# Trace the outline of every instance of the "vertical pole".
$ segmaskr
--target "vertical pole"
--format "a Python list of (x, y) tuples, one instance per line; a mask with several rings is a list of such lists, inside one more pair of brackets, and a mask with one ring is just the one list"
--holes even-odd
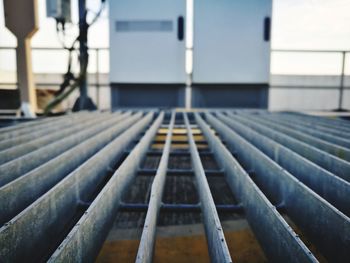
[(338, 109), (341, 110), (342, 110), (343, 102), (344, 83), (345, 77), (345, 68), (346, 52), (344, 51), (342, 51), (342, 64), (340, 80), (339, 98)]
[(96, 83), (96, 101), (97, 107), (99, 110), (100, 104), (100, 90), (99, 73), (99, 49), (97, 49), (99, 48), (95, 49), (96, 55), (96, 76), (95, 74), (96, 81), (95, 79)]
[(26, 117), (35, 117), (35, 113), (37, 109), (36, 91), (35, 90), (33, 77), (32, 70), (32, 60), (31, 53), (30, 38), (26, 37), (18, 37), (17, 54), (16, 53), (17, 59), (17, 77), (18, 85), (20, 90), (21, 104), (21, 109)]
[(86, 0), (79, 0), (79, 40), (80, 48), (79, 46), (80, 54), (80, 72), (82, 76), (80, 84), (80, 91), (79, 110), (83, 110), (84, 109), (87, 102), (87, 72), (88, 58), (87, 39), (87, 35), (88, 27), (86, 19), (87, 12), (86, 9)]

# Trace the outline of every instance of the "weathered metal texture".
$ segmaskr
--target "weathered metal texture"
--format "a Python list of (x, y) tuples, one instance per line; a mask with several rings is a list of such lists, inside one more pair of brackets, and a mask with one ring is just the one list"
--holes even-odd
[(34, 133), (43, 129), (43, 128), (62, 120), (74, 118), (72, 119), (78, 119), (82, 117), (82, 116), (91, 115), (86, 112), (82, 112), (76, 114), (66, 115), (58, 117), (48, 118), (39, 119), (36, 121), (32, 121), (25, 123), (3, 128), (0, 129), (0, 141), (6, 140), (7, 139), (16, 138), (22, 135), (28, 134), (30, 133)]
[(336, 135), (329, 131), (331, 129), (325, 130), (319, 130), (317, 125), (311, 126), (306, 125), (303, 121), (298, 118), (291, 118), (287, 115), (279, 114), (265, 114), (273, 120), (275, 120), (284, 125), (316, 137), (323, 140), (348, 148), (350, 148), (350, 133), (347, 134), (343, 133), (343, 135)]
[(280, 144), (258, 133), (245, 124), (251, 121), (238, 118), (234, 114), (229, 114), (230, 118), (227, 117), (220, 113), (216, 113), (217, 117), (241, 136), (258, 148), (262, 151), (277, 163), (290, 172), (294, 176), (332, 204), (348, 216), (350, 215), (350, 207), (348, 199), (350, 195), (350, 183), (338, 177), (308, 160), (300, 155), (294, 152)]
[(78, 121), (86, 121), (90, 120), (95, 117), (98, 117), (96, 113), (91, 115), (80, 115), (78, 119), (77, 116), (68, 118), (62, 118), (51, 124), (47, 124), (46, 126), (41, 128), (40, 130), (33, 132), (29, 132), (25, 134), (12, 138), (0, 141), (0, 151), (23, 144), (28, 142), (42, 137), (46, 135), (54, 133), (70, 127), (76, 123)]
[(323, 132), (327, 134), (342, 138), (350, 139), (350, 132), (344, 132), (335, 128), (322, 125), (323, 124), (318, 122), (320, 121), (310, 121), (309, 119), (299, 116), (282, 112), (277, 114), (281, 116), (285, 119), (299, 124), (309, 128), (312, 129)]
[(227, 126), (209, 114), (205, 115), (209, 122), (226, 141), (228, 146), (231, 151), (235, 151), (238, 159), (246, 167), (254, 171), (254, 179), (263, 191), (268, 194), (272, 200), (284, 203), (287, 215), (296, 223), (328, 259), (334, 262), (343, 262), (350, 261), (350, 254), (348, 253), (350, 248), (350, 219), (286, 171), (255, 147)]
[[(164, 113), (162, 111), (153, 123), (141, 140), (119, 167), (108, 182), (100, 192), (80, 219), (51, 257), (48, 262), (93, 262), (97, 255), (105, 239), (120, 205), (121, 197), (135, 177), (137, 170), (147, 151), (164, 117)], [(135, 135), (129, 133), (130, 136)]]
[(249, 119), (252, 121), (247, 125), (262, 134), (285, 146), (327, 170), (349, 182), (350, 182), (350, 164), (346, 161), (329, 154), (329, 153), (322, 151), (315, 147), (307, 144), (296, 139), (281, 132), (274, 130), (270, 125), (260, 121), (259, 119), (250, 115), (244, 115), (244, 117), (240, 116), (238, 113), (237, 116), (240, 120)]
[[(88, 122), (85, 127), (85, 129), (80, 130), (72, 134), (61, 140), (56, 141), (27, 154), (6, 163), (0, 166), (0, 174), (4, 174), (0, 179), (0, 186), (4, 185), (34, 169), (44, 163), (49, 161), (54, 158), (78, 144), (89, 138), (93, 136), (99, 132), (110, 127), (130, 115), (130, 113), (126, 113), (121, 116), (117, 112), (117, 114), (108, 115), (102, 118), (97, 118), (91, 122)], [(94, 126), (93, 124), (98, 124), (98, 126)]]
[(313, 136), (328, 142), (334, 144), (347, 148), (350, 148), (350, 139), (333, 135), (328, 132), (324, 131), (320, 131), (314, 128), (304, 127), (306, 126), (298, 122), (298, 120), (291, 120), (279, 114), (264, 114), (265, 117), (273, 121), (286, 127), (288, 127), (303, 133)]
[(192, 166), (194, 170), (195, 175), (201, 204), (204, 223), (211, 262), (232, 262), (229, 250), (228, 249), (223, 230), (215, 205), (206, 177), (202, 163), (195, 143), (189, 121), (186, 113), (183, 113), (184, 120), (187, 132), (188, 140), (189, 144), (189, 148), (191, 155)]
[[(56, 243), (63, 239), (62, 233), (67, 232), (67, 227), (73, 222), (76, 214), (79, 209), (79, 204), (89, 202), (95, 191), (98, 186), (104, 183), (107, 178), (108, 172), (111, 168), (123, 155), (125, 148), (131, 143), (133, 139), (143, 131), (151, 121), (154, 115), (151, 112), (144, 117), (102, 149), (82, 165), (80, 166), (10, 221), (0, 228), (0, 260), (4, 262), (19, 262), (28, 261), (37, 262), (49, 257), (50, 251), (56, 247)], [(93, 216), (93, 222), (87, 226), (96, 229), (99, 225), (99, 221), (105, 216), (113, 217), (114, 214), (99, 211), (99, 214)], [(90, 252), (86, 254), (74, 249), (72, 253), (76, 256), (81, 255), (92, 261), (90, 256), (93, 250), (86, 245), (85, 249)], [(84, 241), (92, 238), (91, 232), (84, 232)], [(103, 205), (100, 202), (96, 208), (102, 209)], [(93, 233), (99, 236), (102, 232), (98, 231)], [(87, 211), (85, 217), (91, 214)], [(79, 243), (82, 244), (83, 237)], [(71, 261), (75, 261), (72, 256)], [(69, 233), (68, 237), (73, 236)], [(99, 194), (103, 195), (104, 191)], [(98, 198), (93, 202), (97, 202)], [(113, 205), (117, 204), (112, 202)]]
[(346, 121), (337, 119), (332, 119), (324, 117), (313, 116), (296, 112), (287, 112), (282, 114), (284, 114), (299, 117), (304, 120), (314, 124), (316, 124), (320, 126), (327, 127), (328, 129), (332, 129), (346, 133), (350, 133), (350, 126)]
[(317, 121), (312, 121), (312, 122), (307, 119), (297, 116), (294, 115), (281, 112), (282, 113), (278, 113), (278, 115), (286, 119), (304, 126), (305, 127), (319, 131), (328, 134), (341, 138), (346, 138), (344, 139), (350, 140), (350, 132), (345, 132), (332, 128), (322, 125), (322, 123), (318, 123)]
[[(317, 262), (317, 260), (308, 249), (298, 236), (287, 223), (250, 177), (233, 156), (231, 153), (199, 115), (195, 114), (196, 120), (207, 140), (214, 154), (216, 159), (225, 170), (226, 179), (232, 191), (243, 206), (250, 225), (269, 259), (273, 262)], [(214, 122), (212, 117), (208, 116), (208, 121), (214, 128), (218, 132), (226, 139), (230, 139), (230, 130), (218, 121)]]
[(66, 137), (81, 131), (85, 129), (98, 122), (111, 117), (110, 114), (103, 114), (98, 118), (91, 118), (91, 116), (89, 120), (75, 120), (69, 127), (57, 131), (42, 137), (14, 147), (5, 150), (0, 152), (0, 165), (8, 162), (36, 150), (40, 149), (45, 146), (62, 139)]
[(155, 242), (157, 222), (161, 204), (164, 188), (165, 183), (169, 157), (171, 147), (172, 135), (174, 125), (175, 121), (175, 111), (173, 111), (171, 115), (170, 123), (169, 125), (165, 143), (159, 165), (152, 185), (147, 213), (141, 238), (136, 259), (136, 263), (146, 262), (151, 263), (153, 259), (153, 255)]
[(254, 117), (259, 118), (260, 121), (264, 122), (271, 127), (276, 130), (293, 137), (308, 144), (312, 145), (339, 158), (343, 159), (350, 162), (350, 150), (342, 146), (337, 145), (315, 137), (309, 135), (305, 133), (300, 131), (296, 128), (291, 129), (290, 127), (287, 127), (282, 123), (270, 118), (267, 114), (261, 114), (259, 115), (254, 115)]
[[(42, 165), (30, 172), (7, 184), (0, 188), (0, 203), (2, 204), (0, 208), (0, 225), (4, 224), (8, 220), (9, 220), (47, 191), (71, 172), (105, 146), (117, 136), (134, 123), (141, 118), (142, 114), (138, 113), (133, 116), (129, 117), (129, 113), (108, 120), (105, 126), (102, 122), (99, 126), (93, 127), (81, 134), (74, 135), (74, 141), (78, 142), (83, 140), (83, 142), (65, 152), (57, 157)], [(16, 195), (11, 194), (16, 192)], [(91, 137), (90, 139), (87, 135)]]

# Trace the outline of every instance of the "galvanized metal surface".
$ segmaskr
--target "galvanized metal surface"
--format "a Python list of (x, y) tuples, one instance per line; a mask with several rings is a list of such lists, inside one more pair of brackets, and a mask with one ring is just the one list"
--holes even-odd
[[(162, 220), (162, 211), (174, 213), (188, 212), (201, 213), (206, 233), (209, 254), (212, 262), (231, 262), (236, 249), (227, 247), (221, 223), (227, 215), (236, 214), (245, 217), (269, 260), (273, 262), (316, 262), (323, 259), (332, 262), (350, 262), (350, 165), (349, 160), (350, 124), (346, 121), (309, 116), (293, 112), (271, 113), (261, 110), (206, 110), (190, 112), (130, 110), (125, 112), (109, 113), (81, 113), (29, 122), (0, 130), (0, 262), (35, 262), (48, 260), (52, 262), (93, 262), (99, 251), (116, 216), (123, 212), (143, 213), (147, 212), (135, 262), (153, 262), (157, 227)], [(167, 188), (166, 183), (169, 176), (194, 177), (198, 199), (192, 203), (167, 203), (163, 195)], [(140, 202), (126, 203), (121, 201), (137, 178), (144, 178), (150, 185), (150, 194), (145, 203)], [(212, 182), (220, 178), (227, 183), (230, 192), (238, 202), (217, 203)], [(159, 161), (150, 168), (145, 168), (141, 165), (147, 156)], [(178, 161), (181, 166), (173, 166), (174, 155)]]

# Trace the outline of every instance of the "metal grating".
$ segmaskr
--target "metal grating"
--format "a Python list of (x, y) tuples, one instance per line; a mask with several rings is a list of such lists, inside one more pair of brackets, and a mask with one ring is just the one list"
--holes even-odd
[[(222, 222), (226, 217), (234, 218), (238, 215), (247, 219), (267, 258), (273, 262), (350, 262), (350, 123), (344, 120), (329, 119), (288, 112), (274, 113), (258, 110), (206, 110), (190, 112), (174, 111), (131, 111), (80, 113), (60, 117), (43, 119), (0, 129), (0, 262), (93, 262), (117, 216), (125, 225), (135, 217), (143, 228), (136, 257), (136, 262), (152, 262), (155, 248), (157, 226), (164, 224), (203, 222), (207, 241), (209, 255), (212, 262), (232, 262), (232, 254), (226, 242)], [(175, 217), (184, 212), (189, 214)], [(123, 212), (129, 212), (125, 218)]]

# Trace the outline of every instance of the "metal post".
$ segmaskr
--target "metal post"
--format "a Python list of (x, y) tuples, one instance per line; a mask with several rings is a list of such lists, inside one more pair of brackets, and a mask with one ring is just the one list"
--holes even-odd
[(80, 70), (81, 74), (84, 74), (81, 79), (80, 86), (80, 93), (79, 108), (80, 110), (84, 109), (85, 102), (87, 98), (87, 83), (86, 74), (82, 73), (85, 69), (87, 66), (88, 61), (87, 42), (87, 30), (88, 28), (86, 20), (86, 1), (84, 0), (79, 0), (79, 32), (80, 30), (79, 40), (80, 48), (79, 46), (80, 54)]
[(343, 96), (344, 86), (345, 72), (345, 68), (346, 52), (344, 51), (341, 52), (342, 56), (342, 64), (340, 80), (339, 98), (338, 109), (340, 112), (343, 108)]
[(95, 74), (96, 73), (95, 77), (96, 85), (96, 103), (98, 109), (100, 105), (100, 90), (99, 73), (99, 49), (97, 48), (95, 49), (96, 57), (96, 70)]

